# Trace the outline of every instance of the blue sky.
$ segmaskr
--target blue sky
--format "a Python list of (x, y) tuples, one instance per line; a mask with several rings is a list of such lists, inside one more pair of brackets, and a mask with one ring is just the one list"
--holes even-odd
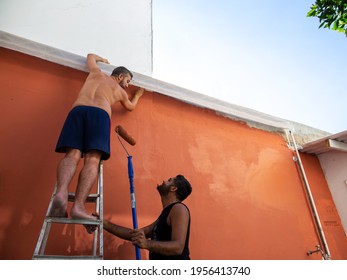
[(326, 29), (318, 29), (319, 23), (317, 18), (307, 18), (306, 15), (315, 0), (250, 0), (246, 1), (232, 0), (217, 0), (213, 1), (197, 0), (153, 0), (153, 77), (191, 90), (278, 117), (308, 125), (328, 132), (335, 133), (347, 130), (347, 118), (345, 114), (347, 102), (346, 83), (347, 38), (342, 34)]

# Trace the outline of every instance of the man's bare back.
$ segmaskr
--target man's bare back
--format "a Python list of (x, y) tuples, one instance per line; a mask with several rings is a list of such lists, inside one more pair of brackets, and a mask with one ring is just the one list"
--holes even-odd
[(108, 63), (108, 61), (94, 54), (89, 54), (87, 57), (87, 62), (90, 72), (81, 90), (80, 91), (77, 99), (73, 105), (73, 107), (84, 105), (85, 106), (92, 106), (100, 108), (106, 111), (111, 118), (111, 107), (114, 103), (119, 102), (128, 110), (133, 110), (135, 104), (142, 95), (144, 90), (140, 89), (135, 95), (133, 100), (130, 101), (126, 92), (124, 89), (127, 88), (131, 80), (131, 76), (127, 74), (115, 77), (116, 76), (109, 76), (103, 73), (97, 65), (96, 63), (100, 61), (101, 62)]
[(111, 118), (111, 105), (123, 99), (124, 91), (114, 78), (100, 72), (101, 73), (90, 73), (78, 96), (77, 100), (74, 102), (73, 107), (84, 105), (85, 106), (92, 106), (100, 108), (106, 111)]

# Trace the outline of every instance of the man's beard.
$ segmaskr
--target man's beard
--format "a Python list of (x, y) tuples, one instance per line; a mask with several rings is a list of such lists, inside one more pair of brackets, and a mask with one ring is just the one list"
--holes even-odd
[(124, 78), (120, 81), (119, 85), (124, 89), (125, 89), (125, 83)]
[(164, 181), (161, 185), (157, 185), (157, 189), (161, 196), (162, 195), (167, 195), (169, 192), (169, 188), (170, 190), (169, 186), (166, 186)]

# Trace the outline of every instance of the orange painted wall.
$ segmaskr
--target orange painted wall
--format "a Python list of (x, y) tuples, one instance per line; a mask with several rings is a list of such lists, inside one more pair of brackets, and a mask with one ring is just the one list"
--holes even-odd
[[(161, 205), (155, 186), (164, 179), (183, 173), (192, 183), (194, 193), (185, 201), (191, 211), (192, 220), (190, 249), (192, 259), (320, 259), (319, 255), (307, 256), (306, 252), (315, 249), (318, 240), (302, 183), (292, 153), (288, 148), (282, 136), (250, 127), (245, 124), (222, 117), (209, 110), (192, 106), (160, 94), (147, 92), (134, 112), (125, 112), (119, 104), (113, 107), (112, 129), (118, 124), (122, 124), (137, 141), (136, 147), (127, 147), (133, 157), (139, 226), (143, 226), (154, 221), (161, 211)], [(6, 49), (0, 48), (0, 144), (2, 148), (0, 167), (0, 259), (31, 259), (55, 181), (55, 172), (57, 164), (62, 155), (54, 153), (55, 144), (66, 116), (85, 78), (85, 73)], [(112, 132), (111, 144), (112, 158), (104, 163), (104, 216), (124, 226), (131, 226), (131, 216), (126, 155), (116, 137)], [(303, 155), (303, 159), (317, 204), (318, 209), (322, 214), (323, 226), (333, 259), (347, 259), (347, 241), (317, 158), (313, 156)], [(90, 252), (91, 239), (81, 226), (55, 226), (48, 242), (47, 253), (75, 254)], [(127, 242), (105, 233), (105, 259), (135, 259), (134, 248)], [(143, 259), (148, 257), (147, 251), (142, 251)], [(70, 188), (74, 191), (75, 180)]]

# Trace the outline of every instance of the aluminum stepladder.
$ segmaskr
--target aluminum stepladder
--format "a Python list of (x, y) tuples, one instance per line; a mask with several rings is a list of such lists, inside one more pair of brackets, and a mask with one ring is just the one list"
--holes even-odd
[[(98, 180), (97, 187), (97, 192), (93, 194), (89, 194), (87, 198), (86, 203), (95, 203), (95, 211), (100, 215), (96, 221), (92, 221), (88, 219), (79, 219), (63, 218), (49, 217), (50, 212), (56, 191), (56, 186), (55, 186), (48, 208), (40, 233), (36, 246), (32, 259), (34, 260), (43, 259), (88, 259), (103, 260), (103, 162), (101, 159), (99, 166)], [(51, 227), (52, 223), (67, 224), (94, 225), (98, 227), (93, 234), (93, 254), (87, 255), (45, 255), (45, 250)], [(75, 193), (69, 192), (68, 198), (69, 202), (74, 201)]]

